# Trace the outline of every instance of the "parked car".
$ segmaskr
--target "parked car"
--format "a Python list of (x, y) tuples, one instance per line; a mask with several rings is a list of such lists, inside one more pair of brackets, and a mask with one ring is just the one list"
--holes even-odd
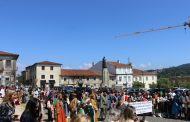
[(76, 89), (72, 86), (63, 86), (62, 89), (64, 92), (70, 93), (75, 91)]

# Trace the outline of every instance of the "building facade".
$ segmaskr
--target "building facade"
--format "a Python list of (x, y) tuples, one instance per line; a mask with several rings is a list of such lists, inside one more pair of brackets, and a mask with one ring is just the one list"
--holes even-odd
[(8, 86), (9, 85), (14, 85), (16, 81), (15, 82), (16, 78), (16, 74), (17, 68), (16, 66), (17, 60), (19, 56), (18, 54), (8, 53), (9, 52), (0, 51), (0, 85)]
[(60, 82), (61, 66), (63, 64), (47, 61), (42, 61), (44, 62), (39, 62), (34, 64), (31, 66), (26, 67), (26, 68), (22, 75), (24, 79), (24, 84), (30, 85), (38, 87), (42, 87), (45, 88), (45, 85), (49, 85), (50, 89), (51, 88), (55, 86), (59, 86)]
[[(126, 87), (132, 87), (133, 79), (133, 74), (132, 65), (131, 63), (127, 64), (120, 63), (120, 61), (109, 61), (105, 62), (107, 63), (107, 68), (110, 74), (110, 81), (111, 87), (117, 86)], [(94, 65), (89, 69), (97, 72), (102, 72), (102, 61), (100, 61), (96, 64)]]
[(149, 87), (150, 84), (155, 83), (156, 85), (157, 81), (157, 73), (155, 72), (149, 72), (137, 69), (133, 69), (133, 81), (138, 81), (145, 84), (145, 88), (147, 89), (151, 87)]
[(69, 85), (78, 86), (79, 83), (82, 83), (84, 87), (88, 87), (99, 88), (101, 83), (101, 76), (100, 74), (96, 72), (91, 70), (79, 69), (62, 69), (61, 72), (61, 81), (60, 85)]

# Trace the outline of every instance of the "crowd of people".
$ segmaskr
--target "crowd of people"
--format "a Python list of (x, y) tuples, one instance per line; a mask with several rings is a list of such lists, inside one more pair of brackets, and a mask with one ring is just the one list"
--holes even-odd
[[(41, 122), (44, 115), (44, 110), (47, 110), (48, 118), (47, 122), (96, 122), (100, 121), (126, 122), (136, 122), (140, 121), (135, 112), (135, 108), (128, 104), (132, 102), (147, 101), (152, 101), (152, 112), (143, 115), (143, 116), (148, 115), (160, 117), (169, 117), (190, 120), (190, 92), (186, 91), (181, 93), (175, 93), (170, 91), (166, 92), (157, 92), (151, 93), (147, 91), (135, 93), (129, 93), (125, 91), (119, 91), (112, 89), (86, 90), (79, 87), (74, 92), (68, 92), (61, 89), (56, 89), (50, 90), (49, 88), (41, 89), (40, 88), (32, 89), (32, 87), (27, 88), (23, 87), (20, 87), (13, 91), (9, 88), (5, 88), (1, 87), (0, 91), (4, 91), (4, 93), (0, 93), (1, 97), (3, 97), (3, 101), (0, 106), (0, 122), (11, 122), (14, 120), (18, 119), (22, 122)], [(19, 105), (21, 102), (26, 103), (26, 107), (21, 117), (13, 116), (15, 111), (15, 105)], [(144, 117), (141, 121), (145, 121)]]

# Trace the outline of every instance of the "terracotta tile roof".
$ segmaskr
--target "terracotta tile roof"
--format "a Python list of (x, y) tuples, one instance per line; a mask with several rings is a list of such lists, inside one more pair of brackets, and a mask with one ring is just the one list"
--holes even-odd
[(62, 65), (62, 64), (54, 62), (47, 61), (44, 61), (40, 62), (36, 63), (36, 64), (49, 65)]
[(133, 65), (129, 64), (125, 64), (117, 62), (111, 61), (106, 62), (116, 67), (131, 67)]
[(10, 53), (8, 52), (0, 51), (0, 56), (20, 56), (17, 54)]
[(156, 75), (156, 73), (154, 72), (149, 72), (137, 69), (133, 69), (133, 75)]
[(100, 74), (96, 72), (91, 70), (77, 69), (62, 69), (61, 72), (61, 76), (100, 76)]

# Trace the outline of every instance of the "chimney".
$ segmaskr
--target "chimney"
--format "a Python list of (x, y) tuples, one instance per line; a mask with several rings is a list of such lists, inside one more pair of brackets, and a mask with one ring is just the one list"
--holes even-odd
[(117, 63), (120, 63), (120, 60), (117, 60)]

